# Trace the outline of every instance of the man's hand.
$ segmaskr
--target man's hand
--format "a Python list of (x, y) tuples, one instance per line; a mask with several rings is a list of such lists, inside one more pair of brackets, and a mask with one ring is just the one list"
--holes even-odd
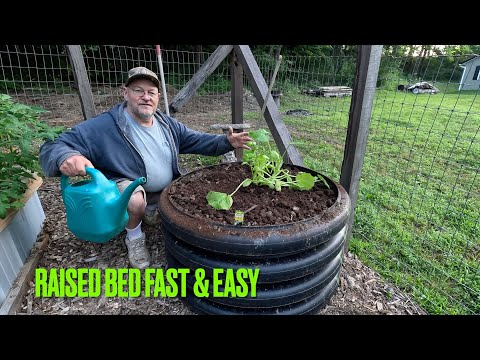
[(65, 160), (60, 166), (59, 168), (62, 173), (70, 177), (75, 176), (85, 176), (86, 174), (85, 168), (86, 166), (90, 167), (94, 167), (88, 159), (83, 156), (79, 155), (73, 155)]
[(248, 132), (233, 133), (233, 127), (229, 127), (227, 135), (227, 138), (231, 144), (234, 148), (242, 148), (250, 150), (250, 147), (246, 145), (249, 141), (253, 141), (253, 139), (248, 136)]

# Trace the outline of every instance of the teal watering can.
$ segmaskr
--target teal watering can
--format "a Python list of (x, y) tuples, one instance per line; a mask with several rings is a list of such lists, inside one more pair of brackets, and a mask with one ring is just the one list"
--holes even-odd
[(91, 176), (91, 180), (84, 180), (71, 184), (68, 177), (62, 174), (61, 177), (61, 183), (62, 197), (66, 210), (67, 225), (71, 232), (79, 239), (97, 243), (104, 243), (116, 236), (124, 229), (128, 221), (127, 205), (132, 194), (136, 187), (146, 182), (145, 177), (141, 177), (132, 182), (121, 195), (114, 181), (109, 180), (98, 170), (91, 167), (85, 167), (86, 173)]

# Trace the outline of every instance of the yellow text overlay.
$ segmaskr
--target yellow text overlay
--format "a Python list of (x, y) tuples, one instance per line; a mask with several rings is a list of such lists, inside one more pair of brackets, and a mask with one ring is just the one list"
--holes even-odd
[(195, 270), (187, 268), (169, 268), (165, 270), (160, 268), (149, 268), (142, 270), (131, 268), (106, 269), (88, 268), (54, 268), (48, 269), (38, 267), (35, 271), (35, 297), (97, 297), (101, 296), (110, 297), (186, 297), (189, 293), (199, 297), (256, 297), (256, 288), (260, 269), (241, 268), (235, 269), (213, 268), (208, 274), (202, 267)]

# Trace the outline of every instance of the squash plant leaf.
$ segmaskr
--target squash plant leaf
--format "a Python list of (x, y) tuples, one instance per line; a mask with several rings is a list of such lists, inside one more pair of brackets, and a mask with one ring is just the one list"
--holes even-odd
[(311, 175), (311, 174), (304, 172), (299, 172), (296, 176), (296, 183), (299, 189), (302, 190), (308, 190), (312, 189), (314, 185), (317, 178), (317, 177)]
[(257, 142), (268, 142), (270, 139), (269, 132), (264, 129), (260, 129), (258, 130), (249, 132), (249, 136)]
[(208, 202), (211, 206), (217, 210), (226, 210), (230, 209), (233, 203), (233, 199), (231, 195), (224, 193), (213, 191), (209, 191), (206, 198)]

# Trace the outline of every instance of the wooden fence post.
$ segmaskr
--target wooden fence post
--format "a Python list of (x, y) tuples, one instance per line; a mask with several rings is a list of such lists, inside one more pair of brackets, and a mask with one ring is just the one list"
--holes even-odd
[[(236, 55), (235, 51), (231, 51), (231, 61), (230, 65), (231, 67), (231, 97), (232, 119), (232, 124), (244, 124), (243, 117), (243, 67), (239, 62)], [(243, 157), (243, 150), (244, 149), (240, 148), (235, 150), (235, 156), (240, 162)]]
[(303, 161), (297, 148), (292, 144), (292, 140), (288, 129), (282, 119), (274, 100), (271, 96), (267, 96), (268, 87), (252, 52), (248, 45), (234, 45), (234, 49), (238, 60), (242, 66), (244, 72), (251, 86), (256, 99), (259, 105), (263, 105), (266, 99), (265, 114), (261, 114), (265, 119), (271, 133), (280, 153), (284, 155), (284, 163), (303, 166)]
[(170, 103), (169, 107), (172, 113), (178, 112), (180, 108), (184, 106), (190, 99), (194, 95), (196, 91), (213, 72), (219, 65), (229, 54), (233, 50), (233, 45), (220, 45), (210, 56), (200, 68), (187, 83), (175, 96)]
[(358, 51), (355, 81), (352, 96), (349, 117), (340, 181), (340, 184), (345, 188), (349, 195), (351, 200), (351, 211), (348, 223), (348, 230), (345, 245), (347, 251), (351, 237), (359, 184), (365, 153), (372, 108), (379, 68), (382, 50), (383, 45), (360, 45)]
[(96, 115), (95, 104), (94, 106), (93, 96), (90, 83), (88, 78), (83, 56), (80, 45), (67, 45), (66, 47), (69, 58), (73, 71), (75, 81), (78, 87), (81, 106), (83, 115), (85, 120)]

